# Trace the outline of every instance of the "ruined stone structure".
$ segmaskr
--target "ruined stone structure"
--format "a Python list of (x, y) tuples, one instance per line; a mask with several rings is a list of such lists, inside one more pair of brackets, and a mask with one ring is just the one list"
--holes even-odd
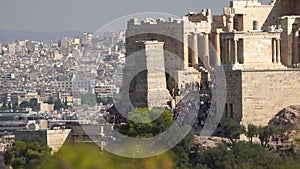
[[(202, 75), (207, 75), (207, 71), (204, 68), (205, 65), (209, 65), (209, 40), (208, 33), (210, 29), (210, 20), (211, 16), (210, 11), (205, 10), (201, 13), (201, 17), (206, 18), (206, 21), (200, 21), (196, 24), (191, 22), (187, 16), (182, 19), (175, 19), (171, 18), (167, 21), (160, 19), (145, 19), (141, 22), (136, 19), (131, 19), (128, 23), (128, 27), (126, 33), (126, 65), (124, 70), (123, 87), (123, 92), (128, 92), (127, 88), (129, 88), (129, 94), (132, 102), (135, 107), (161, 107), (171, 101), (172, 97), (165, 97), (166, 93), (165, 89), (169, 89), (170, 96), (172, 90), (180, 89), (188, 83), (194, 83), (198, 82)], [(157, 72), (152, 75), (153, 79), (151, 79), (151, 68), (160, 68), (160, 73)], [(143, 75), (141, 67), (148, 70), (148, 76)], [(132, 75), (140, 75), (134, 79), (133, 79)], [(143, 79), (142, 76), (144, 76), (145, 82), (141, 81)], [(145, 42), (146, 43), (136, 43), (140, 41)], [(151, 84), (151, 80), (156, 83)], [(159, 52), (157, 48), (162, 49)], [(153, 40), (159, 41), (154, 43)], [(148, 85), (140, 85), (142, 83)], [(160, 95), (154, 94), (156, 92)], [(146, 89), (148, 91), (142, 91)]]
[(136, 52), (131, 53), (131, 56), (128, 56), (126, 62), (126, 66), (124, 70), (125, 76), (126, 77), (125, 82), (123, 86), (126, 91), (129, 91), (129, 97), (134, 107), (142, 108), (165, 107), (167, 106), (167, 102), (169, 101), (171, 97), (167, 89), (165, 73), (165, 67), (164, 52), (163, 47), (164, 43), (156, 41), (143, 41), (141, 42), (136, 42), (132, 46)]
[[(128, 56), (135, 50), (130, 47), (138, 40), (157, 40), (164, 43), (165, 70), (170, 73), (175, 80), (179, 83), (186, 77), (186, 81), (192, 81), (197, 78), (197, 73), (203, 76), (204, 69), (219, 67), (223, 67), (225, 72), (227, 84), (227, 95), (224, 113), (224, 120), (231, 118), (239, 121), (245, 125), (252, 123), (259, 125), (267, 125), (270, 119), (274, 117), (278, 112), (284, 108), (292, 105), (299, 104), (300, 92), (300, 69), (296, 68), (300, 65), (299, 29), (300, 31), (300, 1), (294, 0), (272, 0), (268, 5), (263, 5), (257, 0), (232, 0), (229, 7), (224, 8), (224, 15), (212, 16), (209, 8), (198, 13), (191, 12), (181, 19), (165, 21), (161, 19), (146, 19), (139, 23), (135, 18), (128, 22), (127, 36), (126, 43)], [(175, 53), (182, 60), (172, 60)], [(166, 79), (168, 88), (171, 83)], [(164, 77), (158, 79), (164, 81)]]

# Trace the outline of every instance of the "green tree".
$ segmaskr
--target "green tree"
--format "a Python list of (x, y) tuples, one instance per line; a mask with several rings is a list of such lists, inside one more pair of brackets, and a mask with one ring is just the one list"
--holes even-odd
[(200, 152), (198, 155), (198, 164), (200, 164), (206, 166), (211, 169), (233, 169), (235, 165), (234, 156), (232, 152), (228, 150), (227, 146), (223, 144), (221, 144), (217, 146), (219, 147), (209, 149), (203, 152)]
[(27, 101), (23, 101), (20, 103), (20, 107), (23, 108), (28, 108), (29, 106), (29, 102)]
[(224, 130), (224, 134), (226, 138), (230, 139), (232, 143), (235, 143), (236, 141), (236, 139), (238, 139), (240, 135), (244, 133), (245, 129), (246, 128), (236, 121), (231, 119), (229, 120), (225, 123), (223, 128)]
[[(171, 112), (168, 110), (156, 110), (140, 109), (135, 110), (135, 111), (128, 113), (129, 119), (135, 120), (133, 121), (129, 120), (126, 125), (118, 125), (117, 128), (118, 131), (123, 134), (131, 137), (146, 138), (155, 136), (163, 132), (169, 128), (173, 123), (173, 118)], [(181, 142), (169, 151), (172, 155), (175, 162), (176, 168), (181, 169), (187, 169), (191, 167), (189, 160), (189, 150), (192, 144), (194, 137), (191, 131)], [(133, 122), (136, 121), (142, 121), (140, 120), (149, 121), (153, 121), (149, 123), (139, 123)], [(160, 115), (156, 120), (155, 118), (160, 114)]]
[(218, 147), (209, 149), (203, 152), (199, 152), (197, 165), (200, 165), (199, 169), (207, 167), (211, 169), (255, 169), (276, 169), (278, 164), (279, 157), (273, 154), (264, 148), (257, 144), (242, 142), (235, 142), (230, 150), (226, 145), (222, 144), (218, 145)]
[[(168, 110), (155, 110), (141, 109), (139, 108), (132, 112), (129, 112), (128, 115), (129, 119), (131, 119), (135, 120), (133, 121), (129, 120), (127, 124), (125, 125), (119, 125), (117, 126), (117, 130), (122, 134), (132, 137), (146, 138), (155, 136), (163, 132), (169, 128), (173, 122), (173, 118), (170, 111)], [(136, 121), (151, 121), (153, 122), (145, 123), (140, 123), (134, 122)], [(153, 121), (156, 117), (160, 117), (155, 120)], [(161, 114), (160, 116), (158, 115)]]
[(182, 141), (173, 148), (172, 148), (170, 152), (173, 154), (173, 158), (175, 163), (176, 168), (181, 169), (186, 169), (191, 168), (191, 166), (189, 156), (189, 151), (191, 146), (194, 139), (193, 132), (190, 132)]
[(66, 108), (60, 99), (59, 99), (55, 101), (54, 104), (54, 110), (60, 110), (62, 108)]
[(2, 106), (2, 111), (8, 110), (7, 109), (7, 101), (5, 101), (7, 100), (3, 101)]
[(38, 102), (37, 98), (32, 98), (31, 100), (30, 98), (29, 104), (30, 108), (33, 108), (31, 109), (36, 110), (38, 105)]
[(51, 96), (47, 101), (46, 103), (50, 104), (54, 104), (53, 99)]
[(233, 145), (232, 150), (231, 150), (234, 156), (235, 160), (235, 165), (239, 168), (246, 168), (265, 169), (275, 169), (279, 159), (276, 155), (271, 152), (270, 152), (258, 144), (254, 144), (249, 142), (237, 142), (237, 143)]
[(11, 112), (12, 106), (11, 102), (9, 100), (8, 105), (8, 111)]
[(16, 110), (19, 109), (18, 102), (17, 100), (14, 100), (12, 104), (13, 113), (14, 112), (18, 111)]
[(64, 108), (68, 108), (67, 98), (66, 100), (65, 98), (63, 105)]
[(292, 155), (294, 156), (283, 156), (281, 160), (280, 161), (279, 165), (276, 167), (279, 169), (299, 169), (300, 167), (300, 154), (299, 152), (295, 154)]
[(277, 129), (275, 127), (271, 126), (263, 126), (265, 127), (260, 126), (258, 129), (258, 135), (262, 146), (265, 147), (266, 147), (269, 142), (270, 137), (271, 137), (277, 134)]
[(133, 159), (114, 155), (109, 153), (105, 151), (100, 151), (100, 148), (93, 144), (77, 143), (72, 145), (67, 144), (63, 145), (61, 149), (56, 153), (53, 156), (48, 162), (41, 166), (41, 169), (174, 169), (173, 162), (170, 154), (166, 153), (154, 157), (148, 158), (139, 158)]
[(258, 127), (252, 124), (249, 124), (247, 127), (247, 129), (245, 133), (245, 134), (248, 138), (250, 143), (254, 142), (253, 141), (253, 137), (256, 137), (258, 134)]
[(8, 166), (12, 166), (15, 169), (29, 169), (38, 168), (40, 165), (45, 164), (46, 161), (50, 159), (51, 154), (51, 150), (52, 149), (47, 146), (40, 146), (40, 144), (36, 142), (32, 142), (27, 144), (25, 142), (19, 141), (15, 141), (12, 147), (7, 150), (4, 155), (5, 164)]

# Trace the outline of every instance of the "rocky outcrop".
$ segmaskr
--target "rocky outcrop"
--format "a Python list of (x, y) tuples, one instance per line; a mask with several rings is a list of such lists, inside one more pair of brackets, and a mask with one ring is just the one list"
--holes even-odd
[(278, 113), (275, 117), (270, 120), (269, 125), (274, 126), (281, 130), (282, 131), (286, 132), (290, 132), (294, 130), (300, 130), (300, 105), (294, 105), (296, 106), (292, 106), (285, 108)]
[(228, 145), (232, 144), (231, 143), (231, 141), (229, 139), (220, 137), (208, 137), (198, 136), (194, 136), (194, 145), (197, 145), (200, 150), (205, 150), (209, 148), (214, 148), (218, 146), (220, 144), (224, 143)]

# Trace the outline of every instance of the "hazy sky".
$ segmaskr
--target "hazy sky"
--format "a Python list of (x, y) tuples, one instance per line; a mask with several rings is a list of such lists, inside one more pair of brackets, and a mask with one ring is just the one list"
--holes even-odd
[[(182, 16), (188, 12), (193, 11), (197, 12), (204, 8), (211, 8), (215, 14), (216, 13), (221, 14), (223, 7), (229, 5), (229, 0), (105, 0), (45, 0), (1, 0), (0, 7), (0, 29), (24, 30), (38, 32), (70, 31), (86, 31), (93, 32), (107, 23), (122, 16), (136, 13), (147, 12), (158, 12), (169, 13), (178, 16)], [(261, 0), (264, 2), (268, 2), (272, 0)]]

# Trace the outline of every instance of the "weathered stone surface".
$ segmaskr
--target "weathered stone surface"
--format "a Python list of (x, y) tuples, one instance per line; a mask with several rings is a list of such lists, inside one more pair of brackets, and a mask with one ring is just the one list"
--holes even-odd
[[(148, 41), (144, 42), (136, 42), (134, 45), (136, 51), (129, 56), (128, 55), (128, 60), (124, 70), (125, 73), (123, 85), (125, 90), (123, 92), (129, 92), (129, 97), (133, 106), (140, 108), (146, 108), (163, 107), (167, 106), (167, 102), (171, 100), (171, 97), (167, 89), (165, 72), (164, 53), (163, 46), (164, 42), (152, 41)], [(129, 62), (130, 59), (133, 62)], [(127, 88), (130, 91), (126, 91)], [(128, 94), (124, 93), (124, 96)]]
[[(251, 124), (261, 125), (263, 126), (268, 124), (270, 119), (271, 119), (281, 110), (286, 107), (299, 104), (300, 94), (300, 70), (295, 69), (271, 70), (265, 69), (267, 70), (244, 70), (226, 71), (227, 89), (227, 98), (226, 104), (232, 104), (232, 108), (233, 118), (239, 121), (244, 125)], [(230, 118), (230, 110), (228, 110), (228, 118)], [(224, 116), (226, 120), (226, 116), (224, 112)]]
[(218, 146), (220, 144), (224, 143), (229, 145), (230, 144), (231, 144), (230, 140), (226, 138), (218, 137), (208, 137), (196, 136), (195, 134), (194, 139), (194, 145), (198, 145), (201, 150), (205, 150), (209, 148), (213, 148)]
[(294, 105), (296, 106), (292, 106), (285, 108), (275, 115), (275, 117), (270, 120), (269, 125), (271, 125), (279, 128), (285, 131), (290, 131), (290, 132), (294, 130), (300, 130), (300, 106), (298, 105)]

